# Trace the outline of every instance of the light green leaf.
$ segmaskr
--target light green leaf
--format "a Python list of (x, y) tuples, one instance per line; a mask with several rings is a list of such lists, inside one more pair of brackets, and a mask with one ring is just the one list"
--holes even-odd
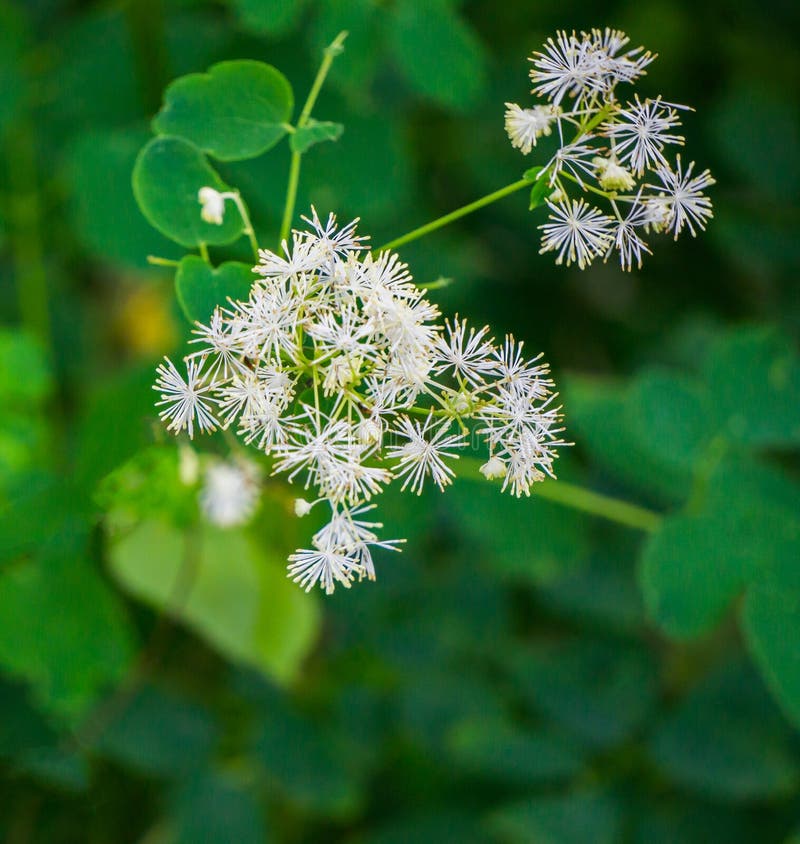
[(250, 60), (220, 62), (212, 66), (206, 74), (190, 74), (173, 81), (165, 91), (165, 103), (152, 123), (157, 134), (180, 136), (221, 161), (242, 160), (260, 155), (275, 145), (286, 134), (293, 107), (293, 94), (288, 81), (277, 69), (264, 63)]
[[(312, 598), (287, 579), (282, 561), (269, 558), (257, 549), (242, 532), (217, 530), (207, 526), (195, 529), (200, 533), (193, 539), (165, 524), (153, 520), (142, 524), (113, 543), (110, 552), (110, 565), (115, 576), (126, 589), (136, 596), (184, 621), (230, 659), (254, 666), (280, 682), (289, 682), (296, 674), (315, 638), (319, 620), (317, 605)], [(182, 577), (191, 578), (190, 586), (178, 601), (175, 596), (176, 585)], [(191, 570), (181, 573), (185, 558)]]
[(176, 273), (175, 284), (177, 297), (185, 315), (190, 322), (208, 323), (214, 310), (217, 305), (225, 305), (229, 297), (235, 301), (247, 301), (255, 277), (251, 267), (247, 264), (235, 262), (226, 262), (215, 268), (211, 266), (198, 256), (188, 255), (182, 259)]
[(303, 153), (313, 145), (326, 141), (335, 141), (340, 138), (344, 130), (344, 126), (339, 123), (325, 121), (321, 122), (311, 119), (306, 126), (298, 129), (290, 138), (290, 146), (293, 152)]
[(656, 765), (674, 782), (708, 797), (739, 801), (778, 798), (792, 792), (800, 779), (800, 771), (793, 755), (788, 728), (750, 666), (743, 663), (726, 667), (705, 678), (664, 721), (649, 741), (649, 750)]
[(529, 169), (524, 173), (524, 177), (533, 183), (530, 196), (529, 206), (529, 210), (533, 210), (539, 206), (550, 191), (549, 176), (549, 170), (541, 167), (535, 167)]
[(180, 138), (172, 137), (159, 137), (151, 140), (138, 155), (133, 173), (133, 191), (141, 210), (152, 225), (168, 237), (185, 247), (192, 248), (202, 243), (219, 245), (232, 242), (242, 234), (243, 224), (240, 214), (232, 202), (226, 202), (223, 224), (217, 225), (203, 221), (198, 196), (201, 187), (209, 186), (221, 192), (229, 190), (196, 146)]
[(129, 664), (133, 647), (133, 634), (118, 598), (85, 560), (55, 557), (21, 561), (5, 568), (0, 576), (0, 621), (3, 631), (0, 637), (0, 662), (6, 671), (31, 683), (39, 704), (55, 715), (70, 721), (82, 715), (101, 693), (121, 680)]
[(416, 0), (398, 0), (391, 8), (392, 16), (389, 28), (390, 44), (401, 71), (413, 88), (420, 93), (447, 107), (457, 110), (464, 110), (475, 104), (482, 95), (486, 84), (486, 56), (482, 45), (472, 30), (460, 16), (450, 0), (429, 0), (422, 14)]

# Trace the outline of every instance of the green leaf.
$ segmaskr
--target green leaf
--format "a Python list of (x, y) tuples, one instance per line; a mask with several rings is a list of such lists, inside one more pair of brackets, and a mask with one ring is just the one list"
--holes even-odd
[(286, 134), (293, 107), (293, 94), (288, 81), (277, 69), (265, 63), (249, 60), (219, 62), (203, 74), (190, 74), (173, 81), (165, 91), (165, 103), (152, 123), (157, 134), (180, 136), (221, 161), (234, 161), (255, 157), (269, 150)]
[(486, 56), (482, 45), (472, 30), (457, 12), (450, 0), (429, 0), (422, 15), (417, 0), (398, 0), (391, 8), (392, 17), (389, 27), (390, 44), (401, 71), (409, 83), (416, 91), (440, 104), (455, 110), (464, 110), (475, 104), (483, 94), (486, 84)]
[(605, 747), (621, 742), (631, 736), (647, 716), (655, 700), (657, 680), (655, 663), (646, 651), (631, 644), (576, 639), (561, 643), (534, 647), (512, 653), (510, 667), (520, 692), (533, 708), (541, 712), (585, 740), (590, 746)]
[(541, 204), (550, 190), (549, 178), (549, 170), (538, 166), (528, 170), (524, 173), (524, 177), (533, 183), (530, 196), (529, 210), (533, 210)]
[(340, 138), (344, 130), (344, 126), (339, 123), (324, 121), (320, 122), (311, 118), (306, 126), (298, 129), (290, 138), (290, 146), (293, 152), (303, 153), (313, 145), (326, 141), (335, 141)]
[(25, 92), (25, 81), (23, 75), (23, 53), (27, 39), (27, 26), (20, 9), (4, 1), (0, 3), (0, 137), (15, 117), (23, 103)]
[(749, 665), (739, 662), (705, 678), (664, 721), (649, 741), (649, 750), (656, 765), (675, 783), (709, 797), (739, 801), (778, 798), (793, 792), (800, 779), (800, 769), (794, 757), (788, 728)]
[(587, 551), (586, 521), (579, 513), (544, 500), (517, 499), (501, 492), (498, 486), (483, 482), (458, 484), (449, 493), (445, 502), (467, 538), (475, 538), (471, 553), (483, 567), (509, 579), (538, 583), (545, 583), (575, 567), (583, 560)]
[(92, 750), (149, 774), (176, 776), (186, 775), (208, 763), (218, 737), (218, 730), (208, 711), (196, 704), (167, 691), (148, 685), (139, 690), (102, 733)]
[(244, 263), (226, 262), (215, 268), (211, 266), (198, 256), (188, 255), (182, 259), (176, 273), (175, 284), (177, 297), (185, 315), (190, 322), (208, 323), (217, 305), (225, 305), (229, 297), (235, 301), (246, 301), (249, 297), (254, 278), (252, 267)]
[(704, 373), (710, 389), (716, 419), (727, 435), (737, 443), (761, 447), (782, 447), (800, 444), (800, 358), (792, 341), (772, 328), (751, 328), (733, 333), (715, 345), (704, 368)]
[(269, 35), (275, 37), (284, 36), (295, 28), (306, 4), (307, 0), (229, 0), (235, 9), (243, 28), (257, 35)]
[[(314, 599), (288, 580), (281, 561), (265, 558), (241, 532), (217, 530), (205, 525), (194, 539), (163, 523), (152, 521), (142, 524), (112, 544), (109, 563), (115, 576), (130, 593), (182, 620), (230, 659), (254, 666), (280, 682), (289, 682), (297, 673), (315, 638), (318, 625), (318, 610)], [(187, 593), (177, 602), (174, 595), (176, 584), (184, 577), (192, 579)], [(190, 573), (182, 572), (185, 557)]]
[(447, 743), (449, 755), (459, 769), (481, 777), (517, 785), (535, 785), (566, 780), (576, 775), (584, 765), (584, 754), (566, 740), (543, 730), (532, 732), (504, 721), (489, 721), (482, 718), (461, 722), (450, 733)]
[(686, 377), (660, 370), (645, 370), (636, 377), (629, 391), (626, 403), (634, 434), (643, 450), (647, 451), (653, 458), (675, 466), (679, 470), (692, 471), (704, 454), (713, 433), (711, 405), (708, 394), (701, 383)]
[(76, 233), (89, 252), (99, 258), (143, 269), (147, 267), (148, 254), (177, 259), (182, 254), (180, 249), (152, 228), (137, 206), (131, 186), (131, 175), (138, 153), (150, 137), (145, 129), (106, 130), (98, 129), (82, 132), (68, 149), (66, 168), (73, 208), (73, 224)]
[(202, 187), (209, 186), (221, 192), (230, 190), (211, 167), (199, 149), (183, 139), (174, 137), (159, 137), (151, 140), (138, 155), (133, 173), (133, 191), (140, 208), (150, 223), (163, 234), (185, 247), (194, 248), (202, 243), (216, 245), (233, 242), (243, 233), (243, 222), (236, 206), (227, 200), (223, 223), (219, 226), (202, 220), (198, 193)]
[(32, 684), (36, 698), (43, 707), (61, 718), (72, 720), (84, 713), (102, 691), (119, 682), (125, 674), (132, 654), (133, 634), (118, 598), (88, 563), (80, 559), (48, 558), (22, 561), (5, 568), (0, 576), (0, 620), (3, 630), (0, 640), (0, 664), (13, 675), (23, 678)]
[(267, 835), (262, 809), (253, 791), (231, 774), (201, 769), (185, 783), (173, 808), (176, 835), (170, 840), (176, 844), (233, 844), (254, 844), (273, 840)]
[(510, 844), (616, 844), (623, 839), (621, 807), (607, 795), (594, 791), (574, 791), (565, 795), (539, 796), (505, 806), (493, 812), (489, 819), (489, 827), (498, 841)]
[(777, 564), (786, 559), (796, 559), (797, 537), (800, 532), (796, 503), (800, 498), (800, 488), (777, 473), (736, 461), (723, 463), (709, 478), (705, 507), (696, 515), (677, 515), (665, 518), (660, 529), (649, 538), (643, 550), (641, 565), (641, 580), (646, 604), (651, 615), (666, 632), (676, 637), (692, 637), (707, 631), (717, 622), (735, 596), (741, 593), (756, 576), (774, 572)]
[(52, 375), (41, 344), (36, 338), (23, 331), (9, 328), (0, 328), (0, 404), (5, 408), (13, 408), (16, 413), (37, 409), (51, 393), (53, 385)]

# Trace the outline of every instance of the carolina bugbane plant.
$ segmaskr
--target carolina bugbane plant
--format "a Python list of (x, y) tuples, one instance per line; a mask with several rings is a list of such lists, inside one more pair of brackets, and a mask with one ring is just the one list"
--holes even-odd
[[(155, 386), (160, 417), (174, 435), (224, 431), (235, 452), (231, 459), (208, 461), (199, 501), (206, 520), (223, 527), (247, 523), (258, 505), (261, 471), (243, 454), (261, 452), (272, 473), (305, 490), (293, 503), (298, 518), (324, 506), (328, 522), (311, 537), (310, 547), (289, 555), (289, 575), (308, 591), (318, 584), (327, 592), (375, 575), (374, 549), (397, 550), (403, 539), (382, 539), (374, 501), (391, 482), (416, 495), (432, 484), (442, 490), (451, 484), (466, 448), (484, 455), (476, 471), (514, 496), (529, 496), (538, 482), (554, 475), (554, 462), (564, 442), (561, 412), (547, 364), (525, 356), (522, 343), (509, 336), (496, 343), (488, 327), (474, 328), (461, 318), (444, 319), (393, 249), (527, 186), (533, 207), (546, 202), (551, 219), (542, 225), (542, 252), (556, 252), (556, 262), (585, 268), (597, 257), (618, 253), (623, 269), (631, 269), (649, 249), (641, 234), (703, 230), (712, 209), (702, 190), (713, 182), (707, 171), (693, 177), (694, 165), (670, 164), (665, 149), (684, 142), (675, 132), (682, 107), (655, 99), (619, 101), (616, 87), (636, 81), (654, 57), (641, 48), (629, 50), (625, 34), (609, 29), (576, 35), (561, 32), (531, 57), (534, 91), (545, 101), (530, 108), (506, 104), (506, 129), (513, 145), (527, 156), (548, 136), (557, 146), (545, 165), (528, 170), (523, 179), (371, 251), (353, 221), (339, 227), (333, 214), (321, 220), (313, 208), (302, 229), (290, 231), (303, 153), (316, 142), (337, 140), (342, 127), (310, 117), (324, 77), (345, 36), (331, 44), (295, 127), (290, 125), (291, 91), (275, 68), (216, 66), (216, 79), (241, 76), (266, 86), (262, 93), (279, 99), (258, 133), (237, 144), (232, 134), (216, 135), (212, 124), (192, 124), (192, 131), (223, 158), (251, 157), (289, 132), (292, 156), (278, 251), (259, 249), (246, 205), (238, 190), (227, 188), (187, 141), (166, 138), (146, 159), (155, 172), (169, 150), (217, 181), (194, 181), (194, 208), (179, 230), (180, 237), (195, 238), (194, 220), (201, 220), (210, 243), (224, 243), (230, 230), (248, 235), (256, 262), (249, 277), (246, 265), (211, 267), (206, 241), (199, 240), (200, 258), (190, 255), (180, 266), (200, 279), (223, 278), (247, 294), (217, 296), (205, 319), (195, 320), (194, 336), (181, 370), (168, 358), (158, 367)], [(180, 123), (195, 100), (179, 101), (192, 84), (174, 87), (166, 124)], [(169, 222), (141, 188), (145, 212), (169, 230)], [(578, 493), (573, 506), (598, 508), (600, 497)], [(243, 125), (253, 125), (254, 116), (242, 113)], [(186, 307), (180, 272), (176, 283)]]

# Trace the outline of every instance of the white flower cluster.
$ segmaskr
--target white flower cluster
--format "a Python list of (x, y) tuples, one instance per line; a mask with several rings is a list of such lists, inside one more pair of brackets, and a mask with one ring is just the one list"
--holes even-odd
[[(679, 111), (689, 107), (665, 102), (660, 97), (621, 102), (615, 90), (620, 83), (633, 83), (656, 57), (642, 48), (626, 49), (630, 39), (622, 32), (608, 28), (577, 34), (560, 31), (530, 58), (533, 92), (548, 102), (527, 109), (507, 102), (505, 124), (512, 145), (528, 155), (540, 137), (558, 133), (558, 149), (537, 175), (549, 188), (550, 221), (542, 226), (542, 253), (555, 251), (557, 264), (575, 262), (582, 270), (601, 255), (605, 260), (616, 251), (623, 269), (641, 266), (644, 252), (651, 252), (642, 234), (671, 232), (676, 239), (685, 228), (694, 236), (713, 215), (710, 199), (702, 192), (715, 183), (708, 170), (694, 176), (694, 162), (684, 167), (678, 154), (672, 163), (664, 152), (669, 145), (683, 146), (684, 138), (675, 132), (680, 123)], [(601, 197), (609, 207), (602, 211), (588, 204), (588, 197)], [(570, 196), (570, 191), (580, 191), (577, 199)]]
[[(330, 506), (331, 521), (313, 536), (312, 548), (290, 555), (289, 575), (308, 590), (318, 583), (330, 594), (337, 582), (347, 588), (355, 577), (374, 579), (373, 547), (397, 550), (398, 540), (379, 540), (380, 523), (363, 519), (375, 505), (368, 502), (393, 480), (417, 494), (429, 480), (442, 490), (453, 481), (453, 462), (474, 437), (489, 454), (481, 471), (515, 495), (529, 495), (532, 484), (551, 474), (561, 439), (560, 417), (546, 363), (524, 359), (522, 343), (509, 337), (496, 346), (485, 327), (477, 331), (462, 320), (438, 324), (439, 311), (413, 283), (407, 267), (391, 251), (372, 256), (355, 230), (355, 222), (338, 229), (333, 214), (323, 224), (314, 212), (306, 232), (294, 232), (292, 244), (283, 243), (283, 255), (262, 250), (249, 300), (216, 309), (208, 325), (198, 324), (194, 341), (199, 347), (185, 358), (185, 378), (169, 359), (158, 367), (155, 388), (160, 394), (160, 416), (173, 433), (234, 428), (243, 440), (271, 457), (273, 470), (315, 492), (312, 503), (299, 498), (294, 509), (301, 516), (323, 501)], [(224, 477), (215, 478), (205, 508), (230, 522), (238, 517), (219, 501), (218, 489), (228, 488), (233, 476), (226, 470)], [(253, 497), (234, 495), (250, 505)]]

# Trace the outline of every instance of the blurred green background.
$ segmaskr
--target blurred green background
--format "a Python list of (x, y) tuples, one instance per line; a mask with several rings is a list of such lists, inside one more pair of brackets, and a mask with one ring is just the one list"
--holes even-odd
[[(800, 840), (800, 362), (800, 236), (800, 63), (794, 2), (531, 2), (527, 0), (132, 0), (128, 3), (0, 0), (0, 602), (0, 838), (7, 842), (171, 842), (536, 843), (787, 842)], [(378, 244), (516, 178), (536, 160), (513, 151), (503, 132), (503, 102), (529, 103), (526, 58), (555, 28), (619, 27), (660, 56), (636, 90), (696, 107), (686, 117), (687, 157), (715, 173), (715, 221), (698, 240), (658, 241), (643, 271), (625, 275), (611, 262), (580, 273), (538, 255), (538, 222), (520, 193), (402, 250), (417, 280), (454, 279), (433, 296), (442, 308), (523, 338), (553, 364), (574, 448), (561, 461), (560, 477), (664, 513), (660, 528), (648, 535), (535, 498), (516, 502), (469, 480), (418, 500), (387, 493), (381, 508), (388, 534), (409, 537), (403, 554), (378, 559), (378, 582), (308, 598), (284, 578), (285, 559), (306, 533), (288, 514), (286, 489), (269, 486), (252, 529), (223, 533), (196, 526), (196, 501), (175, 483), (177, 452), (154, 424), (152, 367), (188, 336), (168, 270), (148, 266), (145, 256), (182, 254), (145, 222), (132, 199), (130, 173), (168, 80), (227, 58), (263, 59), (284, 71), (302, 101), (326, 43), (347, 28), (347, 49), (334, 66), (314, 115), (346, 125), (341, 141), (312, 148), (305, 159), (298, 208), (358, 217)], [(249, 201), (263, 245), (276, 240), (289, 154), (285, 142), (260, 160), (218, 166)], [(187, 589), (178, 572), (182, 547), (203, 530), (202, 579)]]

